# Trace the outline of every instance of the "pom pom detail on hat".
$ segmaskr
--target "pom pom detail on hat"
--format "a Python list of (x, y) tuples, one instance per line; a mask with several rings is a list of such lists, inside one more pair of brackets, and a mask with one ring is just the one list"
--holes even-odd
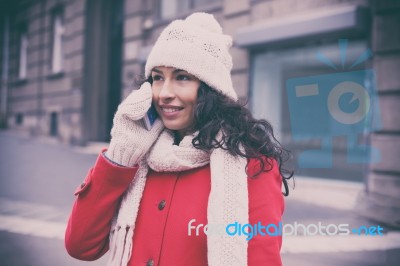
[(219, 24), (215, 19), (213, 15), (207, 13), (197, 12), (199, 13), (194, 13), (186, 18), (185, 21), (194, 25), (197, 25), (214, 33), (221, 34), (223, 33), (222, 30), (221, 26)]
[(198, 12), (189, 16), (184, 20), (176, 20), (171, 22), (161, 33), (153, 47), (148, 57), (145, 68), (145, 76), (149, 77), (153, 68), (159, 66), (173, 67), (184, 70), (195, 76), (217, 91), (227, 96), (235, 101), (238, 99), (236, 92), (234, 91), (230, 72), (232, 68), (232, 58), (228, 50), (232, 45), (232, 38), (228, 35), (223, 34), (222, 28), (212, 14)]

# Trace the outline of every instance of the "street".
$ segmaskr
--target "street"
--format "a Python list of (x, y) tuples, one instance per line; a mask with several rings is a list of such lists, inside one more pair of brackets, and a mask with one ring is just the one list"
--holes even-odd
[(96, 156), (75, 152), (66, 146), (52, 144), (22, 136), (0, 133), (0, 140), (1, 149), (0, 158), (0, 264), (6, 266), (51, 266), (58, 265), (62, 266), (89, 265), (106, 265), (107, 257), (95, 262), (84, 262), (71, 258), (65, 250), (63, 242), (65, 226), (74, 198), (73, 192), (80, 183), (95, 160)]
[[(106, 265), (107, 255), (95, 262), (81, 262), (70, 257), (65, 250), (63, 241), (65, 226), (74, 198), (73, 192), (83, 179), (97, 157), (94, 153), (81, 148), (75, 148), (57, 143), (48, 139), (38, 139), (7, 131), (0, 131), (0, 264), (4, 266), (24, 265), (31, 266), (43, 266)], [(400, 260), (400, 232), (384, 227), (383, 235), (344, 235), (284, 236), (282, 250), (283, 264), (287, 266), (319, 265), (338, 266), (396, 266)], [(321, 223), (325, 225), (349, 224), (349, 229), (364, 227), (368, 228), (380, 225), (358, 216), (354, 209), (357, 193), (363, 189), (362, 184), (330, 181), (299, 177), (296, 183), (296, 188), (286, 200), (286, 206), (283, 224), (303, 223), (304, 225)]]

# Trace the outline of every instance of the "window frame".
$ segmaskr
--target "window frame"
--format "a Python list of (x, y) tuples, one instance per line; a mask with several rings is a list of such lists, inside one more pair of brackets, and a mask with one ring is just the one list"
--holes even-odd
[(25, 22), (18, 24), (18, 61), (17, 66), (18, 64), (17, 73), (17, 79), (21, 81), (27, 79), (27, 71), (28, 69), (27, 62), (29, 42), (28, 26), (29, 25)]
[[(51, 46), (49, 50), (50, 51), (49, 60), (49, 71), (51, 76), (56, 76), (62, 74), (65, 70), (65, 56), (63, 47), (65, 43), (65, 29), (64, 8), (61, 6), (57, 6), (51, 10), (51, 37), (50, 44)], [(57, 29), (57, 23), (59, 24)]]

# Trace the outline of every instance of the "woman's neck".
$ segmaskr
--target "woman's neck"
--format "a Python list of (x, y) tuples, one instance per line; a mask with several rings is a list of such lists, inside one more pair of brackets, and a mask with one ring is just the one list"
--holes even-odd
[(183, 132), (175, 131), (174, 132), (174, 145), (179, 145), (179, 144), (183, 138), (185, 136), (181, 133)]
[(187, 135), (191, 134), (192, 132), (190, 130), (186, 129), (184, 130), (178, 130), (174, 131), (174, 143), (175, 145), (179, 145), (179, 144), (183, 138)]

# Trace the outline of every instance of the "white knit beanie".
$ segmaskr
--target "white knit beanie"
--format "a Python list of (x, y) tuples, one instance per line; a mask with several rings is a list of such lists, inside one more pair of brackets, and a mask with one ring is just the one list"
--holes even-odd
[(145, 68), (145, 76), (149, 77), (153, 68), (159, 66), (166, 66), (184, 70), (198, 78), (214, 89), (237, 102), (238, 97), (233, 88), (231, 76), (230, 72), (232, 68), (232, 58), (228, 50), (232, 45), (232, 38), (228, 35), (223, 34), (221, 27), (212, 14), (203, 13), (194, 13), (183, 20), (176, 20), (171, 22), (162, 32), (153, 47), (148, 57)]

